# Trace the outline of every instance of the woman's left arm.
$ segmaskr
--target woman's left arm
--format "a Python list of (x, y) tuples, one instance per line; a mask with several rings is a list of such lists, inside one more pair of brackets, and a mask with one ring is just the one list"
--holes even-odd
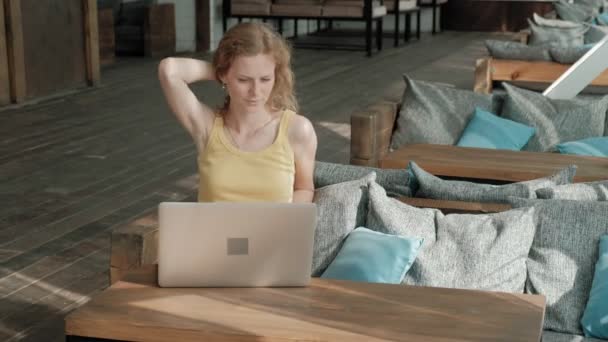
[(294, 185), (293, 202), (312, 202), (314, 194), (314, 188), (313, 177), (317, 146), (317, 138), (313, 126), (309, 120), (304, 116), (296, 115), (292, 120), (289, 131), (289, 139), (294, 153), (295, 165), (295, 178)]

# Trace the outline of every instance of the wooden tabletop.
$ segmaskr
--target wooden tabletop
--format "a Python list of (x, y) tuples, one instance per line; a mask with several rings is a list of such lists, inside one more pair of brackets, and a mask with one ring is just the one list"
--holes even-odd
[(405, 168), (411, 160), (416, 162), (420, 167), (437, 176), (443, 176), (494, 180), (512, 182), (529, 180), (547, 176), (569, 165), (574, 164), (578, 166), (574, 181), (579, 182), (602, 180), (608, 179), (608, 158), (567, 155), (563, 154), (471, 148), (448, 145), (417, 144), (406, 146), (388, 154), (380, 162), (380, 168)]
[(542, 296), (523, 295), (492, 292), (349, 282), (314, 278), (309, 287), (295, 288), (160, 288), (156, 286), (156, 268), (148, 266), (118, 282), (66, 317), (66, 335), (122, 340), (151, 341), (295, 341), (511, 341), (540, 341), (546, 299)]

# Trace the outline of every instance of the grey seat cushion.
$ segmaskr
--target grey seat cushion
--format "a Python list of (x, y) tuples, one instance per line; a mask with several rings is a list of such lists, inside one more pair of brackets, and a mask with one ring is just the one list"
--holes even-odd
[(533, 19), (536, 24), (540, 26), (550, 27), (569, 28), (575, 28), (580, 26), (580, 23), (575, 22), (566, 20), (555, 19), (551, 19), (543, 17), (535, 13), (533, 15)]
[(548, 45), (571, 46), (579, 46), (584, 44), (585, 40), (585, 34), (589, 28), (582, 24), (577, 27), (550, 27), (537, 25), (529, 19), (528, 20), (530, 26), (531, 34), (529, 40), (529, 45)]
[(543, 46), (530, 46), (519, 42), (498, 40), (486, 40), (485, 45), (489, 52), (490, 56), (501, 59), (520, 60), (524, 60), (533, 61), (537, 60), (544, 61), (552, 61), (551, 57), (547, 48)]
[(545, 295), (547, 303), (544, 329), (575, 334), (582, 334), (580, 322), (588, 297), (594, 274), (594, 266), (598, 256), (598, 245), (600, 236), (608, 233), (608, 202), (599, 202), (556, 200), (528, 200), (512, 198), (510, 202), (515, 207), (533, 206), (535, 210), (536, 233), (528, 259), (528, 277), (525, 288), (528, 293)]
[(588, 25), (588, 30), (585, 34), (585, 44), (594, 44), (600, 41), (607, 35), (608, 35), (608, 27), (595, 25)]
[(396, 121), (396, 129), (391, 139), (391, 148), (396, 149), (406, 144), (423, 143), (455, 145), (473, 114), (475, 106), (487, 111), (492, 110), (492, 95), (479, 94), (469, 90), (464, 90), (428, 82), (416, 81), (404, 75), (406, 87), (402, 100), (402, 105)]
[(577, 61), (591, 49), (591, 46), (587, 45), (573, 47), (575, 46), (565, 47), (560, 46), (552, 47), (548, 50), (552, 59), (559, 63), (566, 64), (572, 64)]
[(558, 186), (551, 188), (544, 188), (536, 190), (537, 198), (544, 199), (563, 199), (570, 200), (593, 201), (608, 201), (608, 180), (604, 181), (600, 181), (583, 183), (577, 183)]
[(315, 190), (313, 202), (317, 205), (317, 225), (315, 231), (312, 267), (312, 276), (319, 276), (333, 260), (337, 254), (344, 238), (355, 228), (364, 225), (367, 213), (368, 191), (368, 184), (375, 179), (376, 174), (372, 173), (360, 179), (331, 185)]
[(562, 142), (579, 140), (585, 138), (600, 136), (604, 135), (604, 127), (606, 123), (606, 113), (608, 106), (608, 96), (604, 96), (596, 101), (583, 101), (579, 99), (565, 100), (553, 100), (533, 91), (523, 89), (504, 83), (508, 95), (503, 104), (501, 116), (507, 119), (526, 124), (536, 128), (536, 133), (524, 148), (524, 150), (542, 152), (553, 150), (556, 144)]
[(558, 15), (561, 19), (570, 21), (579, 22), (589, 22), (594, 15), (594, 10), (584, 5), (573, 3), (572, 5), (565, 0), (561, 0), (553, 4)]
[(587, 338), (581, 335), (568, 334), (555, 332), (551, 331), (544, 331), (542, 335), (542, 342), (604, 342), (606, 341), (594, 338)]
[(409, 186), (410, 178), (409, 172), (405, 169), (384, 169), (360, 166), (331, 163), (318, 161), (315, 163), (314, 180), (315, 189), (333, 184), (355, 180), (364, 177), (372, 172), (376, 172), (376, 182), (383, 186), (391, 196), (401, 196), (412, 197), (412, 192)]
[(418, 166), (415, 162), (410, 162), (410, 168), (415, 178), (411, 181), (416, 184), (416, 191), (415, 196), (435, 199), (476, 202), (507, 203), (510, 196), (525, 198), (536, 198), (536, 189), (545, 188), (550, 188), (558, 185), (571, 183), (576, 171), (576, 166), (573, 165), (547, 177), (533, 180), (502, 185), (496, 185), (475, 183), (464, 181), (444, 180), (429, 173)]
[(390, 234), (421, 238), (425, 239), (414, 263), (402, 282), (409, 285), (473, 289), (519, 293), (523, 292), (526, 276), (526, 260), (533, 238), (535, 229), (532, 209), (520, 209), (489, 215), (464, 215), (458, 214), (444, 215), (439, 210), (414, 208), (387, 196), (384, 191), (377, 183), (371, 183), (369, 190), (369, 204), (367, 222), (368, 228)]

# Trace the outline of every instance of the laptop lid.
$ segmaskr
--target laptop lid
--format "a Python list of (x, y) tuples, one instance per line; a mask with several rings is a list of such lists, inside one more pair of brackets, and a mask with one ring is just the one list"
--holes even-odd
[(276, 286), (306, 286), (310, 280), (314, 235), (316, 224), (316, 206), (311, 203), (202, 203), (164, 202), (159, 205), (159, 239), (158, 282), (161, 287), (253, 287)]

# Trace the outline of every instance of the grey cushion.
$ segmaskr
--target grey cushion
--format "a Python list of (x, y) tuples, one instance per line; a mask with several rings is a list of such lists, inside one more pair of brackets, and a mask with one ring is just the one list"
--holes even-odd
[(585, 44), (594, 44), (600, 41), (607, 35), (608, 35), (608, 27), (606, 27), (595, 25), (588, 25), (588, 30), (585, 34)]
[(576, 22), (566, 20), (552, 19), (545, 18), (535, 13), (533, 15), (534, 22), (538, 25), (548, 27), (571, 28), (575, 28), (580, 26), (580, 24)]
[(369, 209), (367, 221), (368, 228), (387, 233), (425, 239), (412, 267), (408, 272), (403, 282), (410, 285), (474, 289), (523, 293), (526, 276), (526, 259), (533, 239), (535, 226), (532, 209), (520, 209), (489, 215), (466, 215), (456, 214), (444, 215), (439, 210), (415, 208), (388, 197), (380, 186), (371, 182), (369, 190)]
[(365, 176), (372, 172), (376, 172), (376, 182), (383, 186), (391, 196), (405, 196), (410, 197), (412, 193), (409, 187), (410, 176), (407, 169), (384, 169), (324, 162), (315, 162), (314, 181), (315, 189), (333, 184), (355, 180)]
[(559, 63), (566, 64), (572, 64), (579, 60), (579, 59), (591, 49), (591, 46), (582, 45), (576, 47), (572, 46), (564, 47), (560, 46), (552, 47), (549, 50), (552, 59)]
[(584, 44), (584, 37), (585, 33), (588, 29), (586, 26), (581, 24), (577, 27), (566, 28), (558, 27), (550, 27), (537, 25), (529, 19), (528, 20), (531, 31), (529, 42), (530, 45), (548, 45), (571, 46), (579, 46)]
[(581, 335), (567, 334), (550, 331), (543, 331), (542, 342), (606, 342), (603, 340), (592, 338), (587, 338)]
[(528, 293), (545, 295), (547, 302), (546, 314), (544, 328), (555, 331), (576, 334), (582, 333), (579, 321), (583, 313), (591, 287), (595, 263), (598, 257), (598, 245), (600, 236), (608, 233), (608, 202), (599, 202), (556, 200), (528, 200), (512, 198), (510, 203), (515, 207), (534, 206), (537, 224), (536, 233), (528, 259), (528, 278), (525, 289)]
[(597, 10), (599, 13), (599, 9), (604, 6), (604, 0), (575, 0), (574, 3), (577, 4), (582, 4), (588, 7), (589, 8)]
[(580, 4), (570, 4), (565, 0), (561, 0), (553, 4), (558, 15), (561, 19), (570, 21), (579, 22), (587, 22), (591, 20), (593, 16), (594, 12), (591, 8)]
[(365, 218), (367, 214), (367, 194), (368, 184), (375, 179), (375, 174), (371, 173), (362, 179), (331, 185), (315, 190), (313, 202), (317, 205), (317, 224), (315, 232), (312, 266), (312, 276), (319, 276), (333, 260), (337, 254), (344, 238), (354, 229), (365, 224)]
[(551, 188), (544, 188), (536, 190), (537, 198), (544, 199), (562, 199), (571, 200), (594, 201), (608, 201), (608, 180), (604, 181), (600, 181), (584, 183), (578, 183), (563, 185)]
[(396, 121), (396, 128), (391, 141), (391, 148), (396, 149), (406, 144), (422, 143), (445, 144), (452, 145), (456, 143), (473, 114), (475, 107), (490, 111), (492, 107), (492, 95), (479, 94), (469, 90), (463, 90), (422, 81), (415, 81), (404, 75), (406, 86), (402, 101), (402, 105)]
[(549, 188), (558, 185), (571, 183), (576, 171), (576, 166), (571, 166), (562, 170), (551, 176), (539, 179), (502, 185), (496, 185), (475, 183), (463, 181), (444, 180), (433, 175), (425, 171), (414, 162), (410, 162), (410, 167), (415, 178), (415, 182), (417, 189), (415, 196), (435, 199), (478, 202), (507, 203), (510, 196), (525, 198), (536, 198), (536, 189), (545, 188)]
[(608, 96), (603, 97), (596, 101), (582, 101), (578, 99), (568, 100), (554, 100), (546, 97), (539, 93), (519, 88), (505, 83), (504, 85), (508, 94), (503, 105), (501, 116), (507, 119), (526, 124), (536, 128), (536, 133), (522, 150), (543, 152), (552, 150), (557, 143), (568, 141), (574, 141), (589, 137), (602, 136), (606, 122), (606, 111), (608, 107)]
[(498, 40), (486, 40), (485, 44), (491, 56), (497, 58), (501, 59), (524, 60), (534, 61), (533, 60), (551, 61), (551, 56), (550, 56), (547, 48), (542, 46), (530, 46), (519, 42)]

